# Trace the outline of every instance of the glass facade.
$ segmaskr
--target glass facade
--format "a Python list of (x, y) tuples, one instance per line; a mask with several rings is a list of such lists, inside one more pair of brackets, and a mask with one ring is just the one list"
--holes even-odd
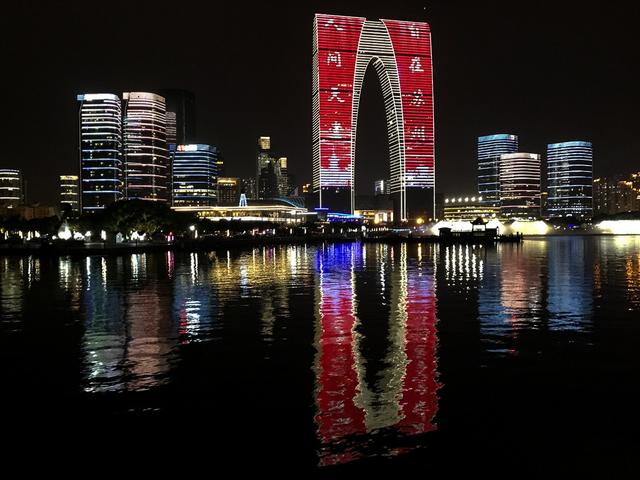
[(20, 170), (14, 169), (4, 169), (0, 169), (0, 208), (4, 209), (7, 208), (16, 208), (24, 203), (24, 198), (22, 174)]
[(60, 202), (61, 206), (68, 205), (69, 207), (69, 212), (74, 215), (78, 215), (80, 212), (79, 178), (77, 175), (76, 175), (60, 175), (59, 180), (59, 186)]
[(365, 73), (369, 65), (373, 65), (381, 81), (385, 105), (390, 153), (390, 191), (395, 197), (396, 218), (403, 220), (433, 209), (433, 193), (435, 173), (434, 156), (434, 124), (430, 30), (427, 23), (389, 20), (370, 21), (364, 18), (317, 14), (314, 20), (313, 77), (313, 166), (314, 192), (318, 194), (320, 206), (339, 211), (353, 212), (355, 207), (354, 176), (354, 163), (359, 102)]
[(216, 164), (218, 152), (215, 146), (204, 144), (190, 144), (186, 145), (177, 145), (172, 154), (173, 205), (184, 207), (215, 206), (217, 201), (217, 175)]
[(483, 197), (483, 201), (488, 205), (500, 206), (500, 155), (505, 154), (516, 153), (518, 150), (518, 136), (509, 134), (496, 134), (478, 137), (477, 151), (478, 169), (478, 194)]
[(583, 141), (573, 141), (561, 143), (549, 144), (547, 148), (547, 179), (548, 201), (547, 214), (551, 218), (573, 217), (579, 219), (590, 219), (593, 214), (592, 184), (593, 178), (593, 160), (592, 143)]
[(123, 198), (122, 122), (121, 102), (119, 96), (112, 94), (85, 94), (76, 97), (80, 104), (79, 113), (79, 147), (81, 178), (81, 204), (83, 212), (90, 212), (103, 209), (108, 205)]
[(125, 193), (127, 199), (138, 199), (167, 202), (169, 198), (169, 168), (168, 151), (166, 137), (166, 110), (164, 97), (152, 93), (142, 92), (124, 92), (123, 96), (124, 104), (124, 120), (123, 124), (124, 138), (125, 178)]
[(500, 216), (505, 219), (528, 220), (539, 219), (541, 214), (541, 160), (539, 154), (525, 153), (504, 154), (500, 156)]

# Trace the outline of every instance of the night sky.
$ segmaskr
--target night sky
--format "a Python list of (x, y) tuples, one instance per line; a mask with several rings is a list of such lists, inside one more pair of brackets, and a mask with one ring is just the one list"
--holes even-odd
[[(598, 8), (579, 1), (438, 1), (416, 2), (398, 0), (383, 2), (264, 2), (260, 7), (247, 2), (81, 1), (25, 1), (4, 3), (0, 22), (3, 98), (2, 128), (5, 133), (0, 166), (22, 168), (28, 183), (28, 201), (57, 202), (57, 175), (78, 171), (77, 93), (152, 91), (162, 88), (183, 88), (196, 93), (199, 142), (216, 144), (223, 150), (229, 176), (253, 176), (257, 136), (270, 134), (274, 151), (289, 158), (289, 166), (299, 184), (311, 180), (311, 88), (312, 20), (315, 12), (430, 22), (432, 32), (435, 93), (437, 190), (448, 194), (475, 192), (475, 144), (477, 135), (496, 133), (518, 133), (522, 151), (544, 153), (547, 143), (577, 139), (594, 142), (594, 168), (597, 175), (640, 170), (640, 138), (638, 134), (639, 81), (640, 75), (637, 32), (640, 6), (621, 2), (601, 2)], [(387, 176), (388, 160), (383, 104), (377, 78), (368, 74), (363, 92), (356, 164), (356, 187), (359, 193), (371, 193), (373, 179)]]

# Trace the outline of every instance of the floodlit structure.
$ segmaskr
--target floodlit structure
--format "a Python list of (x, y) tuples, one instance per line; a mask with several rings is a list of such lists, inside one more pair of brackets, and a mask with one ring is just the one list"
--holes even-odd
[(401, 221), (424, 216), (428, 218), (434, 215), (435, 164), (434, 159), (434, 123), (430, 29), (428, 23), (391, 20), (370, 20), (360, 17), (316, 14), (314, 21), (313, 52), (313, 183), (320, 207), (351, 213), (355, 210), (354, 175), (356, 138), (360, 97), (365, 73), (369, 65), (373, 65), (381, 83), (384, 96), (390, 154), (390, 192), (394, 199), (394, 217)]

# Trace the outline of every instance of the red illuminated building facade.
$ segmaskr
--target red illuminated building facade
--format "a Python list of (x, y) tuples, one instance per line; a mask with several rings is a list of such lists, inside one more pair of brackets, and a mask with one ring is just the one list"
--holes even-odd
[(380, 80), (384, 97), (390, 154), (390, 191), (394, 201), (394, 217), (403, 221), (420, 217), (433, 217), (435, 172), (434, 153), (434, 125), (431, 48), (429, 27), (427, 23), (390, 20), (368, 20), (364, 18), (317, 14), (314, 19), (313, 58), (313, 168), (314, 190), (320, 206), (333, 210), (353, 213), (355, 205), (354, 178), (354, 164), (359, 103), (365, 73), (369, 64), (373, 65)]

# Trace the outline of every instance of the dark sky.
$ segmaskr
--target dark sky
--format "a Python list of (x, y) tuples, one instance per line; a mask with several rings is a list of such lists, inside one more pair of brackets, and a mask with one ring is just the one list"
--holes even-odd
[[(77, 93), (151, 91), (166, 87), (190, 89), (196, 93), (199, 141), (217, 144), (223, 150), (230, 175), (252, 176), (257, 136), (271, 135), (273, 148), (289, 158), (289, 166), (300, 184), (311, 179), (311, 65), (312, 19), (315, 12), (430, 22), (432, 31), (436, 116), (436, 166), (438, 191), (449, 193), (472, 193), (475, 187), (475, 142), (478, 135), (503, 132), (519, 134), (522, 151), (544, 153), (546, 143), (575, 139), (593, 140), (595, 174), (640, 170), (640, 141), (637, 112), (640, 106), (638, 35), (640, 6), (627, 2), (600, 2), (599, 7), (576, 1), (486, 1), (464, 2), (440, 0), (417, 2), (398, 0), (383, 2), (264, 2), (256, 7), (253, 2), (129, 1), (24, 1), (3, 3), (0, 24), (4, 107), (1, 124), (5, 134), (0, 165), (24, 169), (30, 201), (56, 202), (57, 175), (77, 170)], [(366, 76), (358, 141), (356, 188), (367, 194), (374, 178), (386, 176), (388, 157), (380, 87), (373, 75)]]

